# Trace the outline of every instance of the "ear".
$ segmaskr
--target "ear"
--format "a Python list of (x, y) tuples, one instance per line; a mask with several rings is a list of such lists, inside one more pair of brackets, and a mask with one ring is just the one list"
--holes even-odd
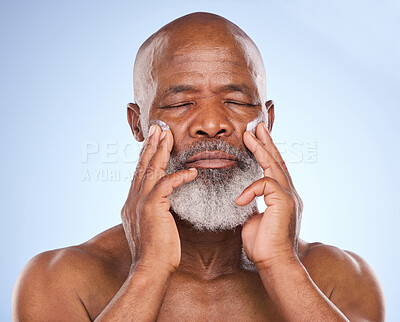
[(273, 125), (275, 116), (274, 115), (274, 104), (272, 100), (270, 100), (265, 103), (265, 104), (268, 116), (268, 132), (271, 132), (272, 130)]
[(127, 108), (127, 116), (128, 122), (131, 128), (132, 132), (134, 136), (137, 141), (141, 142), (145, 139), (144, 138), (140, 122), (140, 117), (139, 119), (140, 113), (140, 109), (138, 105), (133, 103), (128, 103)]

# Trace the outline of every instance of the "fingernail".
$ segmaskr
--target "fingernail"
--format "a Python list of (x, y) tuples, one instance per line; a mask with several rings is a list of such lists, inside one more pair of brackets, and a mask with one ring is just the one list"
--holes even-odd
[(267, 123), (263, 123), (264, 127), (267, 132), (269, 132), (268, 128), (266, 124)]
[(162, 131), (160, 138), (160, 141), (165, 137), (166, 133), (166, 131)]
[(196, 168), (192, 167), (193, 168), (189, 168), (188, 170), (194, 172), (196, 172)]
[(150, 128), (149, 133), (149, 137), (151, 137), (154, 133), (155, 129), (155, 125), (152, 125)]
[(249, 131), (249, 134), (253, 136), (254, 138), (255, 136), (255, 134), (254, 133)]

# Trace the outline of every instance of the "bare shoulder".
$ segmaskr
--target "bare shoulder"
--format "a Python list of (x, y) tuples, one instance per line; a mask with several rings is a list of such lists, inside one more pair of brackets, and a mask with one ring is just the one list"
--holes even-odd
[(58, 321), (70, 321), (74, 320), (87, 321), (91, 320), (86, 304), (85, 298), (95, 290), (97, 284), (106, 285), (120, 278), (122, 279), (125, 258), (120, 254), (124, 254), (123, 238), (118, 239), (119, 235), (115, 227), (100, 234), (83, 244), (44, 252), (35, 256), (28, 262), (20, 273), (14, 287), (12, 302), (12, 313), (13, 321), (52, 321), (56, 316)]
[(351, 321), (357, 321), (357, 317), (363, 316), (366, 321), (384, 321), (385, 315), (385, 309), (383, 289), (379, 280), (375, 272), (365, 259), (353, 252), (341, 249), (337, 247), (320, 243), (310, 243), (302, 242), (301, 260), (313, 280), (316, 284), (324, 293)]

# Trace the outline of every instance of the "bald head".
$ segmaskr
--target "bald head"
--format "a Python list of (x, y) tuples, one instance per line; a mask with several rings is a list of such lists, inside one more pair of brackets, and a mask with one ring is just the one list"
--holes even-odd
[(186, 57), (185, 64), (194, 52), (201, 52), (203, 56), (209, 54), (220, 59), (229, 54), (233, 53), (238, 64), (245, 64), (256, 86), (260, 100), (264, 104), (266, 100), (266, 83), (264, 65), (259, 50), (251, 39), (239, 27), (223, 17), (209, 13), (198, 12), (186, 15), (175, 20), (166, 25), (149, 37), (142, 45), (137, 54), (134, 67), (134, 88), (135, 102), (140, 108), (140, 119), (145, 138), (147, 134), (150, 108), (153, 104), (159, 85), (159, 74), (163, 72), (163, 67), (167, 65), (172, 61)]

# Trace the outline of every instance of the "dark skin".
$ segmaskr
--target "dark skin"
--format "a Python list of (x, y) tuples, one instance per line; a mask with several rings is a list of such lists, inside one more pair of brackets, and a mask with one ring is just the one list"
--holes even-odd
[[(188, 45), (187, 34), (193, 35), (200, 27), (191, 20), (177, 29), (172, 26), (166, 29), (163, 52), (153, 57), (152, 77), (146, 81), (146, 74), (141, 78), (156, 91), (151, 93), (149, 119), (161, 119), (169, 125), (171, 130), (162, 132), (158, 126), (154, 126), (152, 136), (146, 140), (127, 200), (122, 211), (122, 224), (105, 231), (84, 244), (40, 254), (30, 261), (19, 277), (13, 297), (13, 320), (18, 321), (52, 321), (56, 316), (59, 321), (201, 320), (286, 321), (384, 321), (383, 295), (378, 281), (369, 265), (356, 254), (319, 243), (308, 243), (298, 238), (302, 208), (302, 202), (295, 189), (287, 169), (270, 135), (274, 120), (274, 106), (272, 101), (263, 102), (260, 88), (256, 78), (256, 64), (246, 58), (250, 54), (247, 48), (227, 36), (226, 26), (200, 14), (213, 28), (213, 38), (207, 36), (189, 37), (194, 44)], [(208, 232), (193, 232), (189, 223), (178, 219), (170, 210), (167, 196), (178, 186), (195, 178), (198, 171), (185, 170), (166, 176), (164, 171), (171, 152), (179, 152), (200, 139), (211, 139), (222, 138), (234, 146), (252, 151), (264, 171), (264, 177), (246, 189), (236, 201), (239, 206), (250, 202), (256, 195), (263, 196), (268, 207), (265, 213), (254, 215), (243, 227), (218, 233)], [(139, 120), (141, 108), (131, 102), (128, 106), (128, 122), (137, 141), (144, 141), (143, 130)], [(246, 125), (260, 114), (263, 104), (268, 112), (269, 128), (259, 123), (255, 137), (246, 131)], [(240, 266), (242, 243), (248, 256), (256, 265), (258, 272), (247, 271)], [(173, 93), (165, 91), (172, 85), (186, 85)], [(137, 225), (147, 234), (137, 234)]]

